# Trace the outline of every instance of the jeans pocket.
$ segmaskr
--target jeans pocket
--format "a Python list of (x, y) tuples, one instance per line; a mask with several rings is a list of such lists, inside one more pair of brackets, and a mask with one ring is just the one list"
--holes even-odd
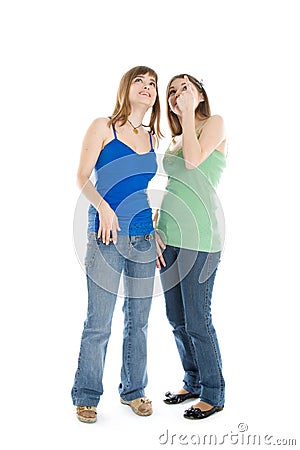
[(156, 261), (156, 242), (152, 234), (149, 234), (145, 235), (137, 236), (134, 246), (135, 253), (134, 254), (135, 257), (137, 262), (147, 263), (151, 262)]

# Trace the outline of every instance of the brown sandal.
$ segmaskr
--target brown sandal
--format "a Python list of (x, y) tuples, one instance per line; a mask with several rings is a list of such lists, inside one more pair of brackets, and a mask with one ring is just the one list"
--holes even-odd
[(96, 407), (92, 406), (77, 406), (77, 417), (81, 422), (88, 423), (95, 423), (97, 420), (97, 411)]
[(140, 397), (142, 398), (138, 398), (131, 401), (126, 401), (121, 398), (120, 400), (122, 404), (127, 405), (129, 405), (135, 414), (142, 416), (147, 416), (151, 415), (153, 411), (152, 408), (152, 402), (148, 399), (145, 397)]

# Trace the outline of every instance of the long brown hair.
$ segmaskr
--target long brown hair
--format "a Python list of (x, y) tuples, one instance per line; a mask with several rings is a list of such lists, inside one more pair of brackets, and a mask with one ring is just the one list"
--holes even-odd
[(182, 134), (182, 128), (179, 120), (176, 114), (172, 112), (168, 102), (169, 96), (169, 90), (171, 85), (175, 79), (180, 78), (184, 79), (185, 76), (187, 76), (194, 86), (195, 86), (199, 93), (203, 94), (204, 101), (200, 101), (195, 111), (195, 116), (200, 119), (204, 117), (207, 118), (211, 116), (211, 112), (208, 97), (206, 92), (203, 86), (202, 82), (199, 81), (194, 77), (188, 74), (180, 74), (175, 76), (169, 81), (166, 92), (167, 110), (167, 115), (168, 121), (172, 136), (176, 136)]
[(112, 123), (115, 124), (119, 122), (121, 126), (125, 124), (131, 112), (131, 107), (129, 101), (129, 91), (132, 83), (134, 79), (139, 75), (144, 75), (147, 73), (155, 79), (156, 83), (156, 88), (157, 94), (155, 102), (152, 108), (150, 119), (149, 127), (152, 134), (156, 134), (158, 138), (162, 137), (162, 134), (160, 130), (160, 106), (157, 83), (158, 77), (154, 70), (146, 66), (136, 66), (125, 73), (121, 79), (118, 90), (116, 102), (110, 121), (108, 122), (108, 126), (111, 126)]

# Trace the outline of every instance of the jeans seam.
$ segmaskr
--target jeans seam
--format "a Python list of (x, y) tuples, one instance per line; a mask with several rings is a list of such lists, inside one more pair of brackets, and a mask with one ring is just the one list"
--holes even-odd
[[(86, 269), (91, 268), (93, 268), (92, 267), (94, 263), (97, 251), (96, 242), (96, 240), (94, 244), (89, 241), (86, 246), (86, 250), (85, 265)], [(88, 252), (87, 251), (89, 248), (91, 253), (91, 254), (89, 259), (87, 259)]]
[(132, 325), (130, 309), (130, 303), (127, 298), (125, 303), (127, 310), (127, 316), (128, 314), (127, 321), (128, 335), (126, 351), (126, 355), (124, 355), (125, 363), (126, 383), (126, 387), (127, 389), (130, 385), (130, 363), (131, 343), (131, 335)]
[[(210, 328), (207, 321), (207, 314), (205, 313), (205, 323), (207, 331), (207, 333), (210, 339), (211, 345), (213, 349), (218, 368), (220, 391), (218, 403), (219, 403), (222, 393), (223, 395), (224, 388), (222, 380), (222, 373), (221, 373), (219, 364), (218, 355), (212, 335), (210, 331)], [(208, 255), (207, 266), (207, 275), (205, 283), (205, 312), (207, 311), (207, 306), (209, 294), (209, 279), (211, 278), (212, 274), (208, 277), (210, 269), (211, 256), (210, 252)]]

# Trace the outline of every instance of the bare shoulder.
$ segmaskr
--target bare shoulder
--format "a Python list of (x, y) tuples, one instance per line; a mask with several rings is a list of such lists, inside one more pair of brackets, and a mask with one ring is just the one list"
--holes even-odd
[(85, 136), (84, 141), (84, 145), (91, 146), (97, 146), (101, 150), (104, 146), (107, 141), (111, 139), (111, 130), (108, 126), (109, 119), (104, 117), (100, 117), (93, 120), (88, 129)]
[(212, 115), (207, 121), (205, 125), (205, 131), (209, 133), (209, 134), (213, 133), (215, 133), (213, 134), (222, 135), (224, 139), (226, 134), (225, 124), (222, 116), (220, 115)]
[(211, 124), (215, 126), (224, 126), (224, 121), (222, 116), (220, 115), (213, 115), (209, 117), (207, 121), (207, 124)]
[(102, 134), (106, 132), (110, 129), (109, 128), (107, 125), (108, 125), (109, 119), (104, 117), (100, 117), (95, 119), (94, 119), (89, 127), (89, 131), (93, 133), (104, 135)]

